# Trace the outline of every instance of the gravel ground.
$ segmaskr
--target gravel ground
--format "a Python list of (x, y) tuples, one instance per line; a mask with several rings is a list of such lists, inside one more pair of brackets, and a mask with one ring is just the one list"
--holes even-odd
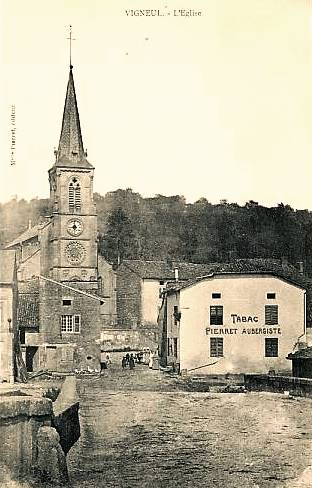
[(81, 400), (81, 417), (82, 437), (67, 455), (72, 487), (150, 488), (193, 487), (234, 488), (312, 488), (312, 404), (310, 399), (290, 399), (281, 395), (264, 393), (230, 394), (201, 393), (181, 391), (180, 381), (158, 371), (149, 370), (147, 366), (137, 366), (133, 372), (128, 370), (122, 371), (118, 363), (106, 371), (101, 377), (85, 378), (78, 381)]

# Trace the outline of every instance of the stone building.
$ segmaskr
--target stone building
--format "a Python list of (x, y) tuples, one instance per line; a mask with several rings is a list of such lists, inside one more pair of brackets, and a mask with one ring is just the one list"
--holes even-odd
[(295, 349), (298, 344), (306, 342), (306, 292), (303, 284), (268, 271), (240, 271), (232, 272), (221, 271), (181, 284), (177, 284), (165, 290), (160, 319), (161, 332), (160, 345), (162, 365), (176, 364), (179, 369), (201, 374), (254, 373), (267, 373), (271, 370), (290, 373), (291, 366), (285, 357)]
[(14, 353), (15, 355), (15, 345), (17, 338), (17, 302), (18, 298), (17, 291), (17, 283), (16, 266), (15, 251), (3, 250), (0, 253), (0, 381), (13, 382), (15, 374)]
[(93, 186), (94, 168), (87, 159), (83, 144), (73, 76), (73, 70), (71, 65), (69, 73), (61, 131), (58, 149), (55, 153), (55, 161), (49, 172), (50, 194), (50, 212), (48, 217), (38, 225), (28, 229), (5, 248), (16, 250), (18, 262), (18, 273), (19, 291), (21, 298), (18, 314), (21, 341), (24, 345), (24, 354), (28, 370), (43, 369), (62, 371), (70, 371), (76, 368), (97, 369), (99, 364), (99, 349), (97, 345), (102, 327), (114, 324), (116, 320), (115, 301), (115, 274), (109, 264), (98, 254), (97, 233), (97, 216), (93, 196)]
[(132, 260), (124, 260), (117, 270), (117, 308), (118, 324), (122, 327), (130, 328), (143, 327), (157, 327), (157, 321), (159, 310), (161, 303), (161, 294), (168, 282), (177, 281), (185, 281), (193, 277), (204, 275), (210, 269), (210, 265), (179, 262)]

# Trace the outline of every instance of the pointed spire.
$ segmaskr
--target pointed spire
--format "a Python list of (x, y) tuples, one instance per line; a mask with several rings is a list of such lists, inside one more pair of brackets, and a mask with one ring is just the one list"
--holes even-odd
[(56, 156), (56, 166), (84, 167), (89, 168), (93, 166), (86, 160), (85, 150), (84, 151), (77, 103), (72, 69), (72, 65), (70, 65), (70, 69), (63, 115), (62, 126), (58, 150)]

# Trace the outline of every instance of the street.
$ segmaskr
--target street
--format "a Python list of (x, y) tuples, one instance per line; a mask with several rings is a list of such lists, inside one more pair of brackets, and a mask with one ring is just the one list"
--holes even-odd
[(149, 370), (147, 366), (140, 365), (132, 372), (113, 365), (101, 378), (85, 378), (78, 381), (81, 398), (81, 437), (67, 457), (72, 487), (109, 487), (113, 488), (154, 487), (172, 487), (257, 488), (300, 488), (312, 487), (312, 479), (310, 467), (312, 463), (312, 401), (304, 398), (292, 399), (282, 395), (263, 393), (231, 394), (202, 393), (179, 391), (170, 378), (158, 371)]

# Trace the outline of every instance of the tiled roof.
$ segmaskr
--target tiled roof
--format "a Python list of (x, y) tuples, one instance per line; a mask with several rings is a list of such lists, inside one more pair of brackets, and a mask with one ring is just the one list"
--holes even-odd
[(18, 326), (23, 328), (32, 327), (39, 327), (39, 294), (35, 293), (25, 293), (19, 294), (18, 307)]
[(281, 273), (291, 275), (295, 274), (301, 276), (293, 266), (283, 264), (279, 261), (268, 259), (241, 259), (228, 263), (214, 263), (202, 264), (182, 262), (151, 261), (135, 260), (124, 260), (122, 264), (126, 266), (142, 278), (150, 279), (173, 280), (175, 277), (174, 269), (178, 268), (179, 280), (184, 281), (204, 276), (215, 272), (242, 272), (269, 271), (279, 274)]
[(39, 230), (41, 229), (50, 223), (51, 222), (46, 222), (42, 224), (38, 224), (25, 231), (16, 238), (11, 242), (5, 246), (5, 249), (7, 249), (24, 242), (34, 238), (39, 235)]
[(18, 284), (18, 290), (19, 294), (27, 294), (32, 293), (39, 294), (39, 277), (35, 277), (26, 281), (20, 281)]
[(269, 274), (290, 282), (302, 288), (307, 289), (309, 285), (312, 286), (312, 281), (302, 276), (297, 269), (290, 265), (281, 264), (280, 262), (272, 260), (256, 259), (240, 259), (230, 263), (214, 263), (208, 266), (207, 273), (200, 276), (196, 276), (185, 282), (176, 284), (172, 283), (169, 287), (170, 290), (181, 290), (197, 283), (202, 280), (211, 276), (220, 275), (251, 274)]
[(15, 251), (13, 250), (1, 250), (0, 253), (0, 283), (5, 284), (12, 284), (14, 280), (15, 262)]
[(174, 268), (178, 268), (179, 274), (179, 279), (186, 280), (198, 275), (206, 274), (210, 269), (210, 265), (193, 263), (177, 262), (170, 263), (165, 261), (154, 261), (132, 260), (124, 260), (122, 264), (126, 266), (139, 276), (144, 279), (171, 280), (175, 278)]
[(169, 286), (169, 290), (182, 288), (198, 281), (205, 276), (212, 274), (233, 274), (238, 273), (253, 274), (251, 273), (270, 274), (290, 282), (306, 290), (306, 307), (307, 325), (312, 327), (312, 279), (300, 274), (298, 270), (292, 265), (283, 263), (280, 261), (269, 259), (243, 259), (228, 263), (213, 263), (209, 265), (205, 265), (207, 272), (195, 275), (185, 282), (171, 283)]

